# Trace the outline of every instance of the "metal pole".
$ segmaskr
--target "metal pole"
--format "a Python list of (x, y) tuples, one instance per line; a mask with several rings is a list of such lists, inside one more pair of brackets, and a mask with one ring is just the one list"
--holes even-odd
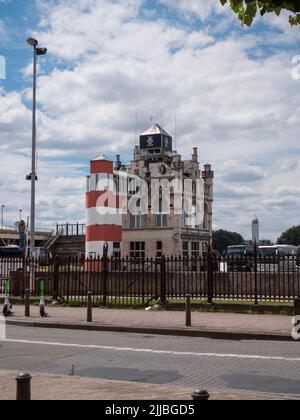
[(208, 304), (213, 304), (213, 295), (214, 291), (213, 287), (214, 277), (213, 268), (212, 249), (210, 245), (208, 249), (207, 260), (207, 285), (208, 289), (207, 293), (208, 297)]
[(25, 317), (30, 317), (30, 290), (26, 289), (25, 294)]
[(28, 373), (20, 373), (16, 378), (17, 383), (16, 400), (19, 401), (30, 401), (31, 399), (31, 382), (32, 376)]
[(31, 180), (31, 212), (30, 235), (30, 255), (33, 259), (35, 252), (35, 203), (36, 181), (36, 89), (37, 67), (37, 62), (36, 45), (33, 48), (33, 98), (32, 121), (32, 157)]
[(255, 240), (254, 245), (254, 279), (255, 285), (254, 283), (255, 289), (255, 297), (254, 295), (255, 301), (255, 305), (258, 305), (258, 266), (257, 261), (258, 257), (257, 253), (258, 249), (257, 247), (257, 243)]
[(1, 208), (1, 226), (3, 230), (4, 227), (4, 207), (6, 206), (2, 205)]
[(300, 299), (298, 298), (294, 300), (294, 314), (295, 316), (299, 316), (300, 314)]
[(88, 292), (88, 300), (87, 317), (87, 321), (88, 323), (92, 323), (92, 297), (93, 293), (92, 292)]
[(207, 401), (211, 398), (210, 397), (209, 393), (205, 390), (195, 390), (192, 395), (192, 399), (195, 401)]
[(190, 327), (192, 326), (191, 311), (191, 295), (186, 295), (186, 327)]

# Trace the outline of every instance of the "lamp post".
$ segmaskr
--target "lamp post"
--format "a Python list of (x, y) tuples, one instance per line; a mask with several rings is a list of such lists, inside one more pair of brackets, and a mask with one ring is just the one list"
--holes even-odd
[(35, 252), (35, 205), (36, 183), (37, 179), (36, 168), (36, 98), (37, 76), (37, 57), (44, 55), (48, 52), (46, 48), (38, 48), (38, 41), (33, 38), (29, 38), (27, 42), (33, 49), (33, 96), (32, 119), (32, 158), (31, 173), (25, 178), (29, 181), (31, 181), (31, 204), (30, 227), (30, 256), (34, 258)]
[(19, 210), (20, 218), (20, 222), (22, 219), (22, 214), (23, 210), (21, 209)]
[(4, 211), (5, 205), (1, 205), (1, 226), (3, 230), (4, 228)]

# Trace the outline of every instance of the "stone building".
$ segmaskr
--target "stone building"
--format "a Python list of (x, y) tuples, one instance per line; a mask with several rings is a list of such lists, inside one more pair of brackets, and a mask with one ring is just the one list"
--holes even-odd
[[(122, 165), (119, 155), (115, 164), (115, 171), (126, 174), (130, 181), (129, 195), (134, 196), (141, 192), (140, 179), (148, 188), (149, 198), (146, 211), (137, 212), (133, 215), (129, 213), (123, 215), (123, 232), (122, 253), (123, 257), (159, 257), (163, 255), (170, 257), (194, 257), (202, 255), (207, 249), (212, 240), (213, 193), (214, 173), (210, 165), (199, 166), (198, 148), (194, 148), (191, 160), (182, 160), (181, 155), (174, 151), (172, 137), (159, 125), (155, 124), (140, 136), (140, 145), (135, 147), (133, 159), (129, 165)], [(185, 184), (192, 185), (189, 193), (194, 204), (193, 210), (194, 214), (187, 216), (183, 210), (184, 205), (180, 204), (182, 211), (178, 211), (178, 199), (176, 203), (174, 188), (170, 189), (170, 197), (167, 197), (160, 185), (167, 181), (170, 183), (179, 181), (183, 186), (181, 201), (184, 200)], [(196, 194), (197, 182), (203, 186), (203, 215), (200, 220), (196, 218)], [(157, 198), (156, 205), (151, 197), (154, 191)], [(136, 205), (141, 205), (138, 199)]]

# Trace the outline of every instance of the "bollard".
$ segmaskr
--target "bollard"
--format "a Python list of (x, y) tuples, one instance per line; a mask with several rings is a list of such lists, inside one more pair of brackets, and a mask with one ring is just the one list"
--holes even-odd
[(30, 317), (30, 290), (27, 289), (25, 292), (25, 317)]
[(186, 295), (186, 327), (190, 327), (192, 326), (191, 311), (191, 295)]
[(210, 398), (210, 396), (206, 390), (201, 390), (203, 391), (197, 390), (195, 390), (192, 395), (192, 399), (195, 401), (208, 401)]
[(17, 383), (16, 400), (19, 401), (30, 401), (31, 399), (31, 375), (28, 373), (20, 373), (16, 378)]
[(88, 292), (88, 297), (87, 314), (87, 321), (88, 323), (92, 323), (92, 298), (93, 294), (92, 292)]
[(295, 316), (299, 316), (300, 314), (300, 299), (298, 298), (299, 299), (295, 299), (294, 302), (294, 314)]

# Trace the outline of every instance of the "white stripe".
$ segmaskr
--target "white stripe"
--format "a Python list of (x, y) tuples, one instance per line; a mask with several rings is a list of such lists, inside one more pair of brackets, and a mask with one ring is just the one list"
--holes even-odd
[(100, 225), (115, 225), (122, 226), (122, 212), (121, 208), (120, 210), (115, 208), (107, 207), (93, 207), (86, 210), (86, 214), (87, 226)]
[(268, 356), (249, 355), (229, 354), (207, 353), (185, 352), (168, 351), (164, 351), (148, 349), (141, 349), (129, 348), (115, 347), (94, 345), (72, 344), (52, 342), (35, 341), (23, 340), (18, 340), (8, 339), (3, 341), (8, 343), (25, 344), (42, 345), (49, 346), (66, 347), (87, 349), (106, 350), (119, 351), (123, 351), (141, 353), (148, 353), (169, 355), (182, 356), (210, 357), (219, 358), (226, 358), (247, 359), (266, 360), (275, 361), (296, 362), (300, 362), (300, 358), (291, 358)]

